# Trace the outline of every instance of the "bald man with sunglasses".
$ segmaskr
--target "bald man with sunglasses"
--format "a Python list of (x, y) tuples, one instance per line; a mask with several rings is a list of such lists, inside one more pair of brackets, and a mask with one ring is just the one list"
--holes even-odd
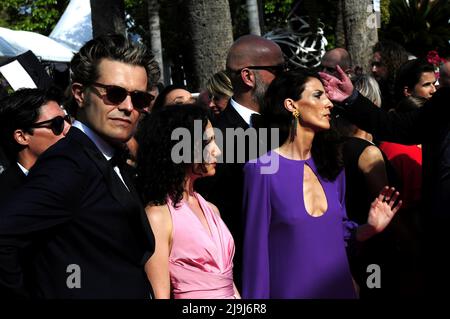
[(60, 106), (60, 102), (61, 98), (58, 92), (52, 90), (48, 91), (37, 89), (21, 89), (4, 98), (0, 103), (0, 140), (8, 158), (12, 165), (0, 175), (0, 202), (7, 198), (23, 184), (26, 176), (31, 168), (35, 163), (39, 156), (51, 146), (66, 135), (70, 127), (70, 119)]
[[(154, 237), (138, 194), (132, 183), (123, 155), (125, 143), (134, 135), (139, 118), (154, 97), (147, 91), (159, 78), (159, 70), (152, 54), (143, 46), (132, 43), (122, 35), (106, 35), (87, 42), (71, 60), (71, 83), (72, 99), (68, 107), (75, 120), (65, 139), (58, 142), (39, 159), (31, 171), (27, 182), (21, 190), (21, 196), (12, 198), (8, 204), (0, 207), (4, 218), (0, 218), (0, 287), (16, 293), (25, 287), (31, 298), (98, 299), (151, 299), (151, 288), (143, 266), (154, 250)], [(18, 256), (30, 243), (34, 243), (29, 263), (24, 266)], [(50, 122), (34, 123), (34, 131), (46, 127), (57, 128)], [(24, 277), (28, 286), (23, 287)]]
[[(216, 119), (212, 124), (223, 132), (223, 151), (222, 155), (223, 163), (218, 164), (215, 176), (206, 178), (198, 181), (196, 187), (203, 194), (213, 203), (218, 206), (224, 220), (234, 237), (236, 248), (234, 263), (234, 279), (239, 291), (241, 284), (242, 255), (244, 220), (242, 209), (243, 179), (243, 164), (250, 159), (251, 142), (246, 142), (242, 149), (237, 142), (233, 145), (234, 149), (227, 149), (226, 130), (248, 130), (253, 124), (251, 119), (258, 115), (262, 106), (267, 88), (276, 76), (287, 69), (282, 50), (274, 41), (255, 35), (244, 35), (237, 39), (230, 48), (227, 56), (226, 67), (233, 89), (233, 95), (224, 111)], [(245, 136), (241, 133), (238, 139), (244, 140)], [(227, 158), (227, 154), (234, 154), (231, 160)]]

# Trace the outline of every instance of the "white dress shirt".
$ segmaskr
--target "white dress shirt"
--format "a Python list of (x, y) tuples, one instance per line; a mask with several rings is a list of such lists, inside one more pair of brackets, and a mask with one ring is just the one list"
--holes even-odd
[[(113, 147), (103, 140), (100, 136), (87, 126), (78, 120), (74, 120), (71, 125), (79, 129), (88, 136), (91, 140), (97, 147), (108, 161), (113, 157), (115, 151)], [(129, 190), (121, 175), (120, 170), (118, 166), (114, 166), (113, 168), (127, 189)]]
[(236, 102), (232, 97), (230, 101), (231, 106), (235, 109), (247, 124), (251, 127), (251, 118), (252, 114), (259, 114), (259, 113), (248, 108)]

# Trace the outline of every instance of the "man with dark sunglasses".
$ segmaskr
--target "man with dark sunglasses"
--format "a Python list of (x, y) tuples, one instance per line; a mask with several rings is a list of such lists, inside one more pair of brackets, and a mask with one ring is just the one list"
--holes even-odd
[(12, 165), (0, 175), (0, 202), (7, 198), (21, 186), (25, 180), (25, 177), (40, 155), (50, 147), (66, 135), (71, 123), (63, 119), (67, 117), (60, 105), (60, 95), (55, 91), (46, 91), (38, 89), (21, 89), (4, 98), (0, 103), (0, 138), (1, 144), (6, 153), (8, 158)]
[[(96, 38), (86, 43), (74, 56), (71, 62), (71, 83), (72, 99), (68, 105), (71, 114), (75, 119), (66, 137), (42, 156), (31, 171), (27, 182), (21, 190), (21, 197), (15, 197), (0, 209), (5, 218), (0, 218), (0, 286), (16, 290), (21, 288), (22, 278), (28, 278), (28, 291), (33, 298), (98, 298), (107, 299), (125, 298), (142, 299), (151, 297), (151, 288), (143, 266), (154, 250), (154, 238), (143, 207), (129, 175), (122, 154), (125, 143), (134, 135), (141, 113), (150, 104), (152, 97), (147, 91), (159, 79), (159, 70), (152, 53), (143, 46), (133, 43), (122, 35), (109, 35)], [(31, 262), (24, 267), (18, 258), (21, 248), (28, 246), (31, 242), (39, 242), (33, 248)], [(57, 129), (58, 120), (35, 124), (34, 131)]]
[[(242, 169), (244, 164), (241, 159), (238, 163), (238, 158), (244, 158), (246, 162), (250, 159), (248, 150), (252, 141), (246, 141), (242, 150), (238, 148), (239, 143), (235, 143), (234, 150), (226, 150), (227, 141), (226, 134), (227, 129), (241, 129), (246, 130), (252, 126), (251, 116), (259, 114), (267, 88), (278, 73), (287, 69), (281, 48), (274, 41), (255, 35), (245, 35), (236, 40), (229, 50), (226, 63), (226, 69), (231, 81), (233, 89), (233, 95), (224, 111), (218, 117), (213, 125), (223, 132), (223, 150), (222, 157), (224, 162), (216, 167), (216, 176), (198, 181), (197, 186), (219, 209), (235, 240), (236, 250), (234, 261), (234, 278), (239, 291), (241, 282), (243, 231), (243, 216), (241, 212), (242, 207), (243, 179)], [(227, 162), (227, 153), (234, 151), (234, 157), (232, 162)], [(237, 139), (245, 140), (242, 133)]]

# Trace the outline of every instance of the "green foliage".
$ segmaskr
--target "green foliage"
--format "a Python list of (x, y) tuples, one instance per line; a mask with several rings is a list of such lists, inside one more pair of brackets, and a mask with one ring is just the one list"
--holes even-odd
[(279, 27), (286, 23), (286, 19), (291, 11), (293, 5), (295, 1), (293, 0), (265, 0), (264, 3), (264, 21), (265, 31), (269, 31)]
[(381, 22), (382, 26), (386, 26), (389, 22), (390, 18), (390, 14), (389, 10), (390, 2), (392, 0), (381, 0), (380, 3)]
[(389, 23), (381, 33), (381, 37), (391, 39), (400, 43), (409, 51), (417, 56), (425, 56), (428, 51), (433, 50), (437, 50), (444, 54), (449, 52), (450, 47), (448, 42), (450, 38), (450, 24), (448, 23), (450, 15), (450, 4), (448, 0), (437, 0), (433, 1), (425, 0), (409, 0), (409, 3), (405, 0), (391, 0), (390, 9), (390, 19)]
[(17, 30), (32, 31), (48, 35), (54, 27), (64, 11), (69, 1), (70, 0), (0, 0), (0, 22), (2, 26)]
[[(147, 0), (125, 0), (124, 3), (125, 4), (126, 20), (128, 31), (138, 34), (144, 39), (148, 38), (149, 30), (148, 17)], [(129, 26), (132, 20), (133, 25)]]

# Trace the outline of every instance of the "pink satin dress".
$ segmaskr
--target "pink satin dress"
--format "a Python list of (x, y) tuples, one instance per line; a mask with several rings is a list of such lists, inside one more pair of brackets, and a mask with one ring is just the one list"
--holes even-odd
[(170, 200), (168, 205), (172, 218), (173, 228), (172, 239), (172, 247), (169, 258), (169, 268), (172, 291), (172, 297), (176, 299), (234, 299), (233, 278), (233, 259), (235, 247), (233, 238), (225, 224), (200, 194), (194, 193), (203, 211), (211, 232), (211, 236), (200, 220), (184, 201), (180, 202), (178, 208), (174, 208)]

